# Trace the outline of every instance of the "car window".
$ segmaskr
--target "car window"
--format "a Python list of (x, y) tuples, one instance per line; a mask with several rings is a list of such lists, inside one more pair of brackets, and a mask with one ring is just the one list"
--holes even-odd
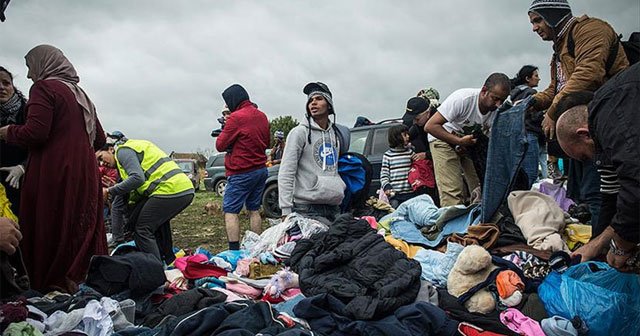
[(177, 162), (178, 165), (180, 169), (184, 172), (192, 172), (194, 167), (193, 162), (185, 161), (181, 161), (183, 162)]
[(365, 147), (368, 134), (369, 134), (369, 130), (357, 130), (355, 131), (351, 131), (351, 136), (350, 147), (349, 151), (361, 154), (364, 154)]
[(371, 155), (381, 155), (389, 149), (388, 138), (388, 128), (382, 128), (380, 129), (375, 129), (374, 131), (372, 144)]
[(213, 162), (212, 166), (224, 166), (224, 155), (220, 155), (216, 156)]

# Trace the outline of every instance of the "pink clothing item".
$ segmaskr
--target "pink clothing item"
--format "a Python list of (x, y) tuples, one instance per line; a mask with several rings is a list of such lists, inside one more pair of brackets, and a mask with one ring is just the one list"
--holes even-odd
[(514, 308), (509, 308), (504, 311), (500, 313), (500, 318), (501, 322), (511, 330), (522, 335), (529, 336), (546, 336), (538, 322), (524, 315), (518, 310)]
[(359, 218), (368, 222), (372, 229), (377, 230), (378, 224), (376, 218), (372, 216), (363, 216)]
[(174, 266), (178, 269), (183, 272), (186, 268), (187, 264), (187, 261), (190, 260), (198, 263), (207, 262), (208, 260), (207, 256), (203, 254), (195, 254), (197, 255), (188, 256), (175, 259), (174, 264)]
[(262, 291), (243, 283), (239, 282), (237, 283), (227, 283), (226, 286), (227, 289), (241, 296), (246, 297), (253, 299), (258, 299), (262, 295)]
[(226, 297), (225, 302), (230, 302), (234, 301), (245, 300), (245, 299), (239, 296), (235, 293), (231, 291), (224, 288), (216, 287), (210, 289), (217, 291), (218, 291), (227, 295), (227, 299)]
[(301, 288), (295, 287), (297, 288), (292, 288), (286, 289), (283, 293), (282, 291), (281, 297), (286, 301), (287, 301), (296, 296), (302, 293), (300, 289)]

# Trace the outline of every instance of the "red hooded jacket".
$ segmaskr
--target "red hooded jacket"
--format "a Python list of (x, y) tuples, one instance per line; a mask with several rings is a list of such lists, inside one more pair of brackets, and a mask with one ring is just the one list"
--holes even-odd
[(216, 149), (221, 152), (231, 150), (225, 157), (225, 167), (227, 176), (248, 172), (265, 167), (267, 159), (265, 152), (270, 143), (270, 137), (269, 122), (265, 114), (256, 108), (248, 99), (239, 104), (238, 108), (232, 112), (226, 122), (221, 134), (217, 137), (216, 144)]

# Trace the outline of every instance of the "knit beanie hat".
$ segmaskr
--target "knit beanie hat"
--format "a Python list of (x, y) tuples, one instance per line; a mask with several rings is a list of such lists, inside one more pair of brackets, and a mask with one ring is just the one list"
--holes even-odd
[(311, 115), (308, 106), (310, 101), (313, 96), (319, 95), (323, 96), (329, 105), (329, 114), (334, 114), (335, 112), (332, 99), (332, 94), (327, 85), (321, 82), (314, 82), (306, 84), (302, 91), (307, 95), (308, 99), (307, 100), (306, 107), (307, 115)]
[(556, 28), (562, 21), (572, 15), (571, 9), (567, 0), (534, 0), (529, 8), (528, 13), (533, 12), (541, 16), (546, 23), (552, 28)]

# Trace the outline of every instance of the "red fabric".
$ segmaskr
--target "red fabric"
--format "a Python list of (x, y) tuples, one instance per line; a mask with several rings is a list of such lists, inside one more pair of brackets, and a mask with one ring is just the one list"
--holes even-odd
[(500, 334), (489, 331), (484, 331), (478, 327), (475, 326), (464, 322), (459, 325), (458, 330), (462, 335), (469, 336), (505, 336), (502, 334)]
[(218, 277), (227, 275), (227, 271), (223, 269), (212, 264), (199, 262), (192, 259), (188, 259), (183, 274), (186, 279), (198, 279), (206, 277)]
[(108, 167), (104, 166), (99, 166), (98, 171), (99, 169), (99, 181), (101, 181), (102, 186), (105, 187), (111, 187), (102, 181), (102, 176), (106, 176), (113, 180), (113, 181), (117, 181), (118, 175), (117, 169), (115, 168)]
[(273, 304), (277, 304), (285, 301), (285, 299), (279, 296), (277, 297), (272, 296), (268, 293), (267, 293), (262, 296), (261, 301), (265, 301)]
[(105, 136), (99, 120), (96, 120), (96, 139), (92, 147), (89, 143), (83, 116), (83, 112), (74, 95), (66, 85), (56, 80), (43, 80), (35, 83), (31, 88), (27, 108), (27, 119), (25, 125), (13, 125), (8, 127), (7, 142), (28, 148), (29, 159), (21, 192), (20, 223), (23, 239), (20, 245), (33, 289), (46, 293), (53, 288), (74, 292), (77, 288), (77, 284), (84, 281), (91, 257), (108, 253), (102, 214), (103, 203), (95, 152), (105, 144)]
[(433, 162), (427, 158), (423, 160), (419, 160), (413, 161), (411, 168), (408, 175), (408, 180), (411, 185), (413, 190), (415, 191), (424, 186), (431, 188), (435, 188), (435, 177), (434, 173)]
[(240, 104), (237, 110), (231, 113), (225, 125), (221, 134), (217, 137), (216, 144), (217, 150), (221, 152), (225, 151), (231, 147), (233, 148), (230, 154), (225, 155), (225, 164), (226, 176), (252, 171), (266, 166), (267, 157), (265, 151), (269, 146), (270, 139), (269, 126), (269, 122), (265, 114), (253, 106), (251, 102), (247, 100)]

